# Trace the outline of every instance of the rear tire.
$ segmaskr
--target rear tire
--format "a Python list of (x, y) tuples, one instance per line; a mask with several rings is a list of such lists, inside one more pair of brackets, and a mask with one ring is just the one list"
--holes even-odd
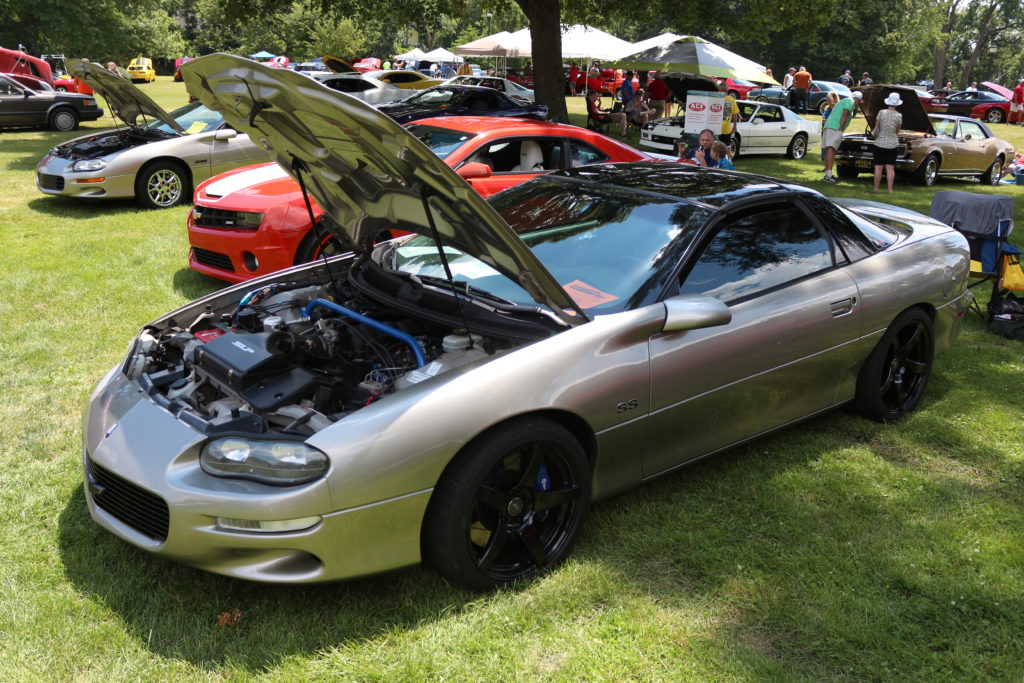
[(997, 107), (993, 107), (987, 112), (985, 117), (987, 122), (992, 123), (1002, 123), (1005, 118), (1004, 113), (1002, 109)]
[(579, 442), (561, 426), (544, 418), (528, 417), (499, 425), (467, 445), (448, 465), (434, 489), (425, 518), (422, 537), (422, 557), (452, 583), (477, 590), (487, 590), (497, 586), (533, 578), (554, 568), (570, 554), (581, 532), (587, 516), (591, 490), (591, 470)]
[(799, 133), (794, 136), (789, 145), (786, 154), (789, 159), (800, 160), (806, 155), (807, 149), (807, 137), (804, 133)]
[(854, 406), (858, 412), (870, 419), (881, 422), (892, 422), (897, 421), (916, 408), (920, 401), (930, 376), (934, 354), (933, 324), (930, 317), (920, 309), (914, 308), (899, 315), (889, 327), (862, 367), (858, 377)]
[(74, 110), (67, 107), (62, 107), (55, 110), (50, 114), (49, 123), (50, 128), (56, 131), (66, 132), (76, 129), (79, 123), (78, 116)]
[(55, 91), (58, 92), (67, 92), (68, 88), (62, 85), (60, 86), (55, 87)]
[(740, 156), (741, 144), (741, 136), (737, 133), (734, 132), (731, 138), (730, 143), (730, 149), (732, 158), (736, 158)]
[(768, 103), (769, 101), (768, 97), (763, 96), (759, 96), (755, 98), (755, 101), (763, 103)]
[(989, 185), (998, 185), (1002, 168), (1002, 161), (1000, 158), (996, 158), (992, 163), (985, 173), (982, 174), (980, 178), (981, 183)]
[(740, 97), (740, 96), (738, 92), (734, 90), (729, 90), (727, 94), (731, 97), (739, 101)]

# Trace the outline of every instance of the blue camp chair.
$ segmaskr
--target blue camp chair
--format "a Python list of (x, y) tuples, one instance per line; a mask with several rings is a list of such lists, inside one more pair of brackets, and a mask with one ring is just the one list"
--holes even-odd
[[(1004, 287), (1004, 276), (1010, 268), (1019, 268), (1020, 249), (1008, 243), (1008, 239), (1013, 229), (1014, 200), (1009, 196), (980, 194), (956, 191), (939, 191), (934, 195), (930, 212), (931, 216), (955, 228), (968, 239), (971, 257), (969, 287), (973, 288), (987, 282), (993, 283), (990, 301), (998, 298), (1010, 287)], [(989, 317), (975, 300), (971, 307), (986, 322)]]

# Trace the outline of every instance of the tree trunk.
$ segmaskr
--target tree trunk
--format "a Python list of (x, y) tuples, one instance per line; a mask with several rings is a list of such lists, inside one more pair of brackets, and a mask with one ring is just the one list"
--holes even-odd
[(569, 122), (565, 98), (565, 75), (562, 68), (561, 41), (560, 0), (515, 0), (529, 20), (532, 40), (532, 57), (535, 82), (534, 88), (536, 102), (549, 106), (549, 117), (564, 122)]
[(957, 11), (960, 0), (953, 0), (948, 6), (946, 16), (946, 20), (940, 30), (940, 38), (935, 47), (934, 52), (934, 83), (933, 88), (942, 88), (945, 84), (945, 69), (950, 41), (950, 37), (954, 27), (957, 16)]
[(963, 77), (964, 86), (969, 85), (973, 71), (982, 51), (988, 49), (991, 34), (993, 17), (998, 4), (998, 0), (991, 0), (990, 4), (986, 10), (983, 22), (978, 32), (978, 36), (975, 42), (975, 46), (969, 58), (964, 70)]

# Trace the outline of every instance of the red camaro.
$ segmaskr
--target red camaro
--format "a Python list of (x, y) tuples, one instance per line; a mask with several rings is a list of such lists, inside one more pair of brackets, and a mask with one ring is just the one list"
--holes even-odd
[[(187, 219), (190, 245), (189, 265), (193, 270), (230, 282), (240, 282), (314, 259), (341, 246), (328, 240), (321, 242), (313, 229), (298, 184), (274, 163), (235, 169), (200, 184), (195, 191), (195, 206)], [(486, 197), (549, 171), (593, 163), (673, 158), (644, 153), (602, 134), (574, 126), (523, 119), (496, 119), (492, 117), (445, 117), (410, 123), (405, 127), (461, 175), (479, 193)], [(314, 217), (319, 221), (322, 211), (311, 199)]]

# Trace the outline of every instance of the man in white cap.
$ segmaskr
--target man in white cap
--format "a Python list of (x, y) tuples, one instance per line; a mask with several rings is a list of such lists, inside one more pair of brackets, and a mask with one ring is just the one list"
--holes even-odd
[(1010, 124), (1021, 125), (1024, 121), (1024, 78), (1021, 78), (1014, 90), (1011, 98), (1010, 109), (1008, 120)]
[(841, 98), (834, 107), (824, 123), (822, 134), (822, 146), (825, 150), (825, 175), (823, 181), (831, 183), (839, 182), (832, 170), (836, 153), (841, 145), (843, 134), (855, 113), (855, 107), (858, 106), (863, 95), (861, 91), (854, 91), (851, 98)]

